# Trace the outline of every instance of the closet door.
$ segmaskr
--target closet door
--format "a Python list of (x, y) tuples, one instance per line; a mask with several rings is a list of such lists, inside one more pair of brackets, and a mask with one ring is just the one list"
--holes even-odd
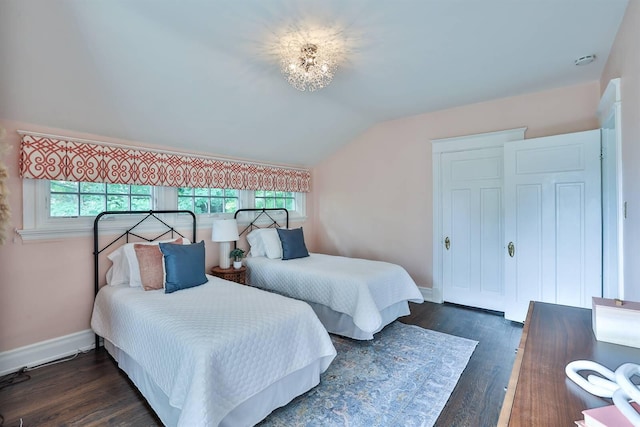
[(503, 263), (502, 246), (503, 239), (502, 216), (503, 151), (501, 147), (445, 153), (442, 154), (442, 180), (443, 270), (443, 297), (445, 301), (471, 306), (500, 311), (504, 311)]
[(523, 322), (530, 300), (591, 308), (591, 296), (601, 296), (601, 192), (600, 169), (600, 131), (592, 131), (505, 143), (504, 147), (505, 241), (505, 271), (506, 297), (505, 318)]

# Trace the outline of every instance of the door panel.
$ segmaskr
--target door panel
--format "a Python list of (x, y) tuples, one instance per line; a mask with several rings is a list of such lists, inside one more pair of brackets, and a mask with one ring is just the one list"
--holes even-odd
[(450, 286), (462, 291), (469, 290), (471, 286), (471, 276), (472, 272), (471, 265), (472, 240), (471, 231), (472, 226), (471, 222), (471, 191), (468, 189), (454, 190), (451, 193), (451, 226), (450, 239), (453, 243), (453, 249), (450, 249), (451, 259), (451, 279)]
[[(584, 252), (578, 249), (584, 246), (583, 238), (585, 234), (584, 213), (584, 183), (567, 183), (556, 185), (556, 246), (557, 250), (556, 255), (557, 259), (556, 266), (556, 283), (571, 283), (575, 281), (584, 282)], [(555, 301), (559, 304), (574, 306), (582, 306), (583, 296), (579, 293), (584, 290), (581, 286), (577, 291), (569, 286), (558, 286), (556, 290)], [(555, 297), (550, 294), (550, 298)]]
[(480, 191), (480, 220), (481, 224), (480, 249), (480, 286), (482, 290), (498, 294), (502, 294), (503, 290), (502, 280), (503, 278), (502, 265), (502, 247), (501, 243), (502, 237), (501, 221), (502, 215), (502, 188), (482, 188)]
[(443, 295), (445, 301), (466, 305), (502, 311), (504, 300), (502, 243), (503, 238), (502, 217), (502, 147), (461, 152), (443, 153), (442, 158), (443, 242), (446, 236), (450, 239), (450, 248), (443, 251)]
[(533, 300), (585, 307), (591, 307), (591, 296), (601, 296), (601, 220), (600, 187), (600, 139), (598, 130), (505, 143), (504, 149), (505, 181), (505, 242), (514, 241), (516, 249), (514, 258), (505, 253), (505, 268), (506, 298), (505, 317), (512, 320), (524, 321), (529, 301)]
[(541, 196), (542, 190), (540, 185), (523, 185), (516, 188), (517, 205), (517, 212), (513, 218), (516, 222), (515, 239), (511, 240), (505, 236), (507, 241), (515, 243), (515, 255), (506, 260), (506, 265), (515, 263), (515, 280), (508, 281), (509, 276), (505, 274), (507, 294), (515, 290), (517, 301), (541, 300), (543, 282), (541, 269), (543, 252), (542, 251), (542, 200)]

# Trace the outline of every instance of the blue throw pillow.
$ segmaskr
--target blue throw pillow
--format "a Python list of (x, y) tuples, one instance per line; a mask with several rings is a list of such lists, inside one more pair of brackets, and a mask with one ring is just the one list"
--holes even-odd
[(163, 254), (166, 274), (165, 293), (170, 293), (204, 284), (208, 281), (205, 274), (205, 251), (204, 240), (198, 243), (187, 245), (181, 245), (166, 243), (159, 243), (160, 250)]
[(282, 246), (282, 260), (301, 258), (310, 256), (309, 254), (304, 241), (303, 230), (302, 228), (292, 229), (293, 230), (283, 229), (276, 229), (280, 238)]

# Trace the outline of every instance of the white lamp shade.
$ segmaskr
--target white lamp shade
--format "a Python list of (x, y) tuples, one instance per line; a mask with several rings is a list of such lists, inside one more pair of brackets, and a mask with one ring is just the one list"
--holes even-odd
[(215, 242), (226, 242), (235, 241), (239, 240), (237, 221), (234, 219), (222, 219), (220, 220), (214, 220), (212, 228), (212, 235), (211, 240)]

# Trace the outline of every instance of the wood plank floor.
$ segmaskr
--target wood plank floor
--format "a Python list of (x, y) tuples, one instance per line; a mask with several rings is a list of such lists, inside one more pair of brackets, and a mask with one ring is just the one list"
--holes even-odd
[[(102, 349), (84, 354), (71, 361), (29, 371), (30, 380), (0, 389), (0, 413), (5, 418), (2, 427), (19, 427), (22, 419), (23, 426), (160, 426), (160, 422), (135, 387), (117, 367), (114, 361)], [(437, 422), (436, 426), (494, 426), (497, 422), (502, 402), (522, 330), (521, 325), (507, 321), (501, 316), (492, 313), (446, 304), (425, 303), (420, 305), (411, 304), (412, 315), (400, 319), (405, 323), (415, 324), (425, 328), (480, 341), (468, 365)]]

